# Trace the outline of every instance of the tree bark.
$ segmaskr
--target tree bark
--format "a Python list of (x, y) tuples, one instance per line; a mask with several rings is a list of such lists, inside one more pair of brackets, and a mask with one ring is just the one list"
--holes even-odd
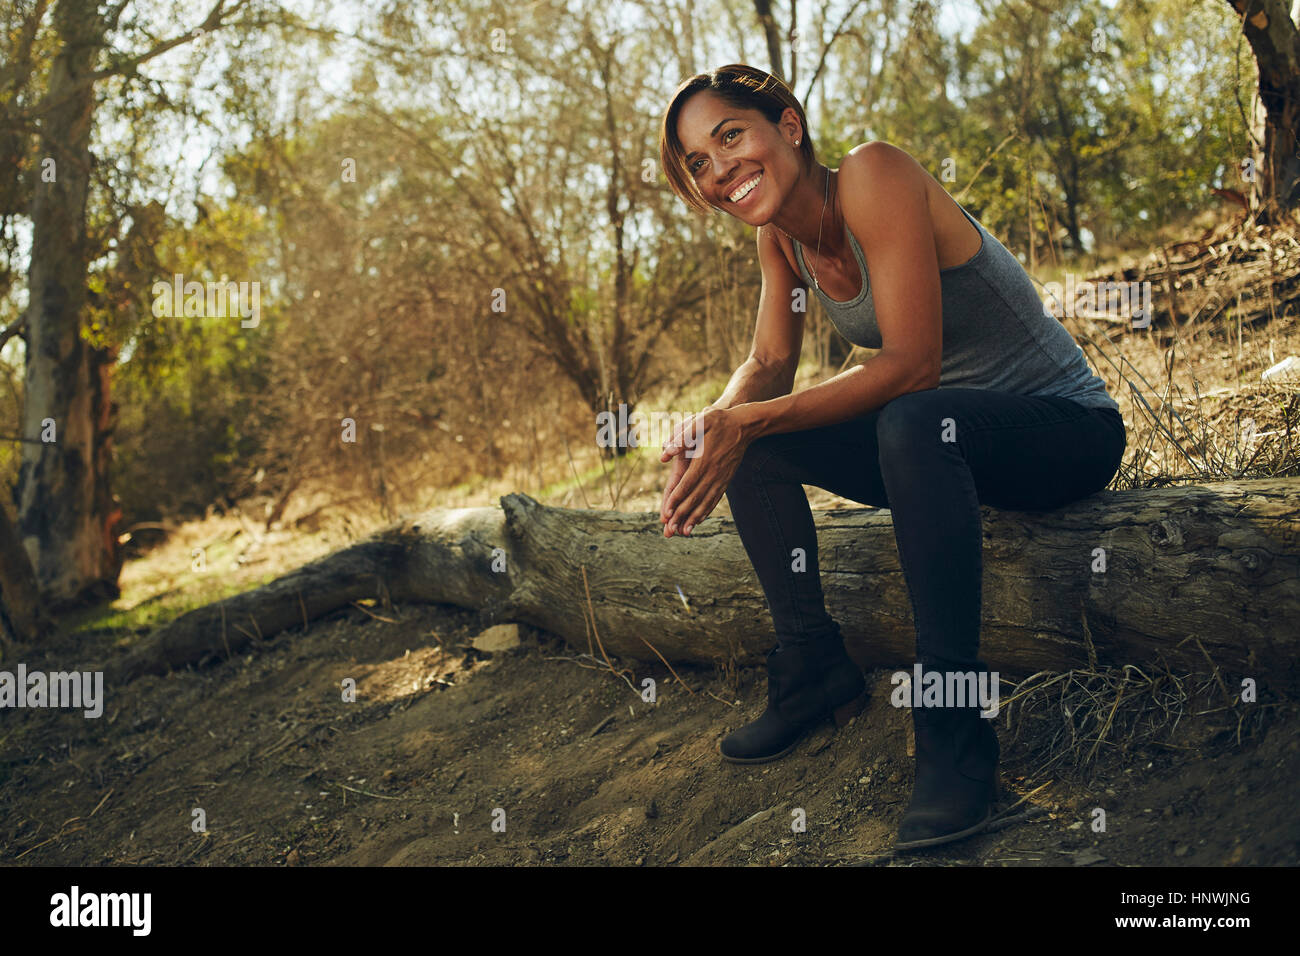
[[(106, 668), (117, 681), (231, 654), (250, 643), (368, 596), (484, 609), (487, 620), (524, 622), (551, 631), (584, 652), (594, 645), (585, 623), (588, 587), (600, 643), (608, 653), (649, 663), (661, 654), (671, 662), (758, 661), (775, 640), (766, 602), (731, 519), (710, 517), (687, 538), (664, 539), (657, 515), (549, 508), (520, 493), (501, 498), (501, 507), (433, 511), (401, 523), (254, 591), (184, 615), (155, 632), (139, 649)], [(984, 509), (983, 658), (991, 668), (1012, 677), (1097, 663), (1208, 670), (1212, 659), (1231, 684), (1249, 676), (1262, 686), (1300, 688), (1300, 479), (1271, 479), (1152, 490), (1104, 492), (1049, 513)], [(888, 509), (856, 509), (814, 513), (827, 609), (840, 624), (850, 653), (864, 666), (910, 666), (914, 652), (914, 623)]]
[(782, 41), (772, 9), (771, 0), (754, 0), (755, 11), (762, 30), (767, 48), (769, 61), (769, 72), (784, 83), (786, 79), (782, 56), (783, 52)]
[(33, 568), (4, 507), (0, 505), (0, 640), (31, 644), (53, 632), (52, 622), (46, 615), (39, 601)]
[(1253, 52), (1258, 72), (1258, 97), (1266, 113), (1262, 166), (1257, 170), (1259, 194), (1264, 206), (1259, 215), (1260, 222), (1275, 222), (1277, 210), (1288, 210), (1300, 203), (1300, 32), (1295, 17), (1300, 8), (1289, 10), (1294, 0), (1226, 0), (1242, 20), (1242, 30)]
[[(56, 4), (38, 4), (26, 14), (24, 29), (37, 36), (48, 9), (52, 11), (51, 43), (58, 49), (49, 67), (46, 92), (24, 117), (23, 124), (38, 121), (38, 152), (33, 165), (32, 236), (25, 332), (26, 353), (22, 459), (18, 484), (18, 532), (35, 570), (37, 587), (53, 609), (118, 595), (117, 578), (123, 560), (115, 532), (121, 513), (110, 490), (111, 437), (114, 411), (109, 388), (114, 350), (94, 348), (82, 338), (81, 322), (88, 300), (88, 265), (102, 250), (90, 248), (86, 217), (93, 159), (90, 148), (97, 82), (110, 76), (135, 74), (139, 67), (170, 50), (229, 25), (249, 0), (216, 0), (198, 29), (187, 29), (135, 55), (107, 57), (110, 65), (97, 69), (127, 3), (102, 4), (94, 0), (61, 0)], [(12, 140), (0, 148), (19, 155)]]
[(105, 362), (81, 337), (81, 318), (87, 303), (88, 256), (85, 221), (92, 158), (89, 146), (95, 95), (94, 83), (88, 82), (105, 26), (93, 2), (64, 0), (55, 8), (54, 25), (61, 44), (49, 78), (49, 107), (40, 126), (40, 151), (32, 209), (32, 251), (30, 268), (23, 424), (24, 441), (18, 491), (18, 529), (35, 570), (38, 587), (55, 606), (115, 595), (119, 560), (112, 509), (106, 510), (109, 452), (105, 442), (110, 410)]

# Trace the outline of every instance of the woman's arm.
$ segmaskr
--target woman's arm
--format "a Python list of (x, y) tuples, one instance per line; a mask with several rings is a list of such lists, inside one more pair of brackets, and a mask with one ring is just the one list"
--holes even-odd
[(885, 142), (873, 142), (856, 148), (842, 161), (839, 184), (844, 222), (859, 241), (867, 266), (874, 307), (883, 347), (873, 358), (820, 384), (794, 394), (730, 408), (747, 439), (833, 424), (861, 416), (908, 392), (937, 387), (940, 379), (942, 349), (941, 288), (934, 231), (930, 218), (924, 171), (909, 154)]
[(758, 314), (754, 339), (749, 356), (733, 373), (722, 395), (696, 416), (681, 425), (666, 443), (661, 462), (675, 459), (661, 502), (661, 520), (669, 526), (665, 532), (668, 537), (676, 530), (672, 525), (673, 511), (670, 502), (688, 468), (695, 451), (688, 458), (684, 440), (689, 429), (692, 447), (703, 438), (696, 425), (700, 418), (772, 399), (791, 392), (801, 352), (805, 314), (794, 309), (796, 287), (803, 287), (802, 279), (791, 268), (775, 236), (774, 226), (763, 226), (758, 230), (756, 241), (762, 276)]
[(775, 228), (769, 225), (759, 228), (756, 239), (761, 275), (760, 299), (754, 338), (749, 357), (733, 374), (723, 394), (710, 407), (724, 409), (743, 404), (767, 400), (791, 393), (801, 352), (805, 314), (793, 308), (795, 290), (804, 286), (801, 277), (792, 271), (775, 235)]
[(815, 428), (849, 420), (881, 406), (901, 394), (936, 386), (935, 376), (912, 360), (882, 351), (865, 362), (841, 373), (826, 381), (794, 393), (767, 400), (754, 401), (729, 407), (730, 414), (734, 415), (747, 442), (764, 435)]
[(720, 409), (729, 409), (740, 405), (759, 402), (789, 394), (793, 388), (794, 366), (766, 366), (751, 355), (741, 366), (737, 367), (722, 394), (718, 399), (711, 403), (709, 407)]

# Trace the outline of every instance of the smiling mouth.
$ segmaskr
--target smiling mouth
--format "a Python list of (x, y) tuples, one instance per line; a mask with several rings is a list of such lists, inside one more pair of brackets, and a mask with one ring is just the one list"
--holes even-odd
[(749, 178), (743, 183), (727, 197), (728, 201), (732, 203), (740, 203), (755, 190), (763, 177), (761, 172)]

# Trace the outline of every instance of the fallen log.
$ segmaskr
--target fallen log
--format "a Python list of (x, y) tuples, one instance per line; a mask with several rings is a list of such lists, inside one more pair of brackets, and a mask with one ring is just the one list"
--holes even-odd
[[(250, 592), (189, 612), (157, 630), (133, 652), (105, 668), (117, 681), (203, 662), (370, 596), (484, 609), (488, 621), (530, 623), (562, 637), (575, 648), (588, 651), (587, 592), (601, 644), (609, 654), (636, 661), (752, 663), (759, 660), (775, 640), (766, 603), (731, 519), (711, 516), (688, 537), (663, 538), (657, 514), (551, 508), (523, 494), (510, 494), (493, 507), (432, 511), (406, 520)], [(1247, 677), (1282, 690), (1300, 689), (1300, 479), (1290, 478), (1099, 493), (1050, 513), (984, 509), (983, 656), (990, 667), (1012, 678), (1096, 662), (1195, 670), (1219, 666), (1230, 687)], [(815, 512), (827, 608), (840, 624), (850, 652), (864, 666), (910, 666), (914, 650), (913, 620), (888, 509), (863, 508)]]

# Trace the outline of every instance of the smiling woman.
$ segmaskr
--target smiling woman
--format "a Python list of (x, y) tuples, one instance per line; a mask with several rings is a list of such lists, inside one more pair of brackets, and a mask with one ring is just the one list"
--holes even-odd
[[(660, 140), (661, 162), (672, 189), (697, 211), (704, 212), (717, 204), (702, 195), (695, 181), (707, 164), (708, 157), (693, 149), (688, 154), (677, 131), (680, 113), (697, 92), (705, 91), (721, 105), (733, 108), (722, 112), (745, 114), (725, 116), (708, 133), (709, 140), (734, 150), (749, 135), (750, 145), (763, 145), (762, 140), (778, 132), (788, 109), (793, 115), (787, 127), (806, 130), (806, 120), (802, 106), (785, 85), (770, 75), (746, 66), (733, 65), (720, 68), (712, 73), (697, 75), (681, 85), (664, 117)], [(795, 144), (798, 158), (790, 157), (797, 166), (796, 174), (805, 174), (817, 163), (811, 137), (804, 135)], [(750, 114), (757, 114), (768, 122), (759, 125)]]
[[(832, 717), (841, 725), (863, 706), (865, 683), (824, 603), (817, 557), (817, 539), (804, 485), (813, 485), (861, 503), (889, 509), (915, 619), (918, 657), (928, 685), (952, 688), (996, 681), (979, 659), (982, 559), (981, 504), (1024, 510), (1052, 509), (1103, 489), (1116, 474), (1125, 448), (1125, 430), (1118, 408), (1068, 332), (1044, 307), (1019, 261), (906, 152), (883, 141), (857, 145), (834, 170), (817, 161), (802, 107), (784, 84), (761, 70), (735, 63), (684, 81), (665, 112), (660, 138), (662, 164), (674, 193), (699, 213), (718, 210), (755, 227), (762, 282), (754, 345), (718, 400), (682, 424), (665, 445), (661, 461), (673, 463), (660, 508), (666, 536), (687, 534), (727, 495), (738, 533), (765, 594), (779, 643), (768, 655), (768, 707), (758, 719), (721, 739), (719, 752), (732, 763), (759, 763), (785, 756), (817, 723)], [(917, 762), (913, 798), (901, 822), (896, 848), (913, 849), (968, 837), (987, 829), (1000, 805), (997, 735), (975, 700), (928, 697), (913, 711)], [(872, 359), (792, 395), (809, 284), (849, 341), (879, 349)]]

